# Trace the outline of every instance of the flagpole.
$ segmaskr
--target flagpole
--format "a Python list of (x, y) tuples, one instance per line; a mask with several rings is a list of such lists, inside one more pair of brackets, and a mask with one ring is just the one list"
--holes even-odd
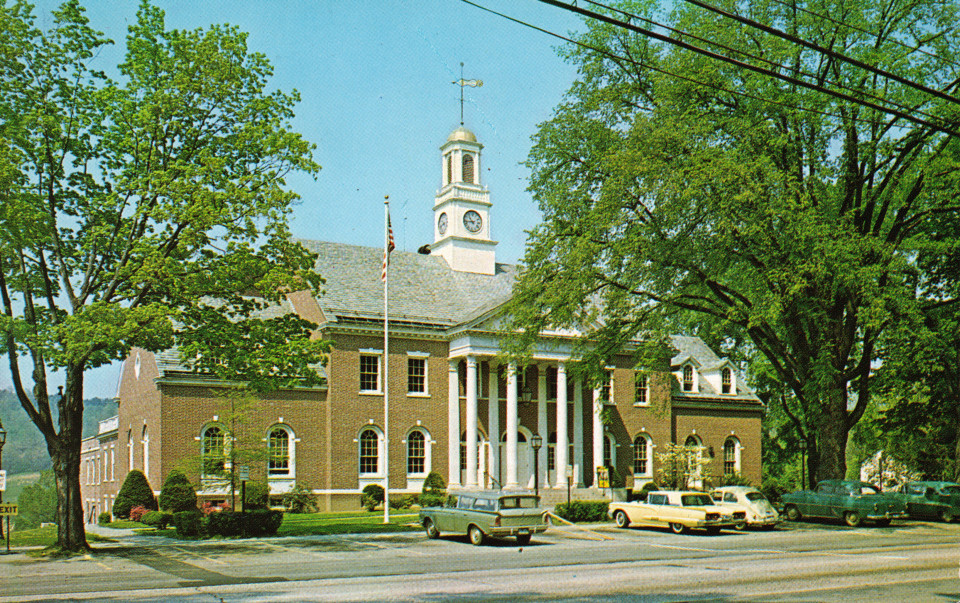
[(389, 473), (390, 469), (389, 456), (389, 351), (388, 288), (390, 241), (391, 236), (389, 220), (389, 196), (387, 195), (384, 202), (385, 206), (385, 230), (383, 279), (384, 285), (384, 380), (383, 388), (384, 396), (384, 514), (383, 524), (389, 524)]

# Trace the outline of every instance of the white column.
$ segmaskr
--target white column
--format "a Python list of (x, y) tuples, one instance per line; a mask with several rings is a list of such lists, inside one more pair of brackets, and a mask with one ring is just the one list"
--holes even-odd
[(578, 487), (585, 487), (584, 476), (585, 459), (584, 450), (584, 434), (583, 411), (582, 386), (582, 380), (578, 375), (575, 379), (573, 428), (574, 450), (574, 457), (573, 462), (575, 466), (575, 473), (574, 480)]
[(517, 457), (518, 439), (518, 406), (517, 383), (517, 370), (516, 363), (508, 363), (507, 374), (506, 433), (507, 437), (505, 455), (506, 453), (506, 488), (518, 488), (518, 461)]
[(475, 356), (468, 356), (466, 362), (466, 453), (465, 488), (477, 488), (478, 457), (477, 424), (478, 420), (477, 363)]
[(543, 447), (538, 454), (538, 465), (535, 470), (539, 473), (539, 484), (543, 487), (549, 487), (547, 466), (548, 468), (549, 429), (547, 417), (547, 372), (545, 366), (538, 366), (538, 384), (537, 429), (543, 441)]
[(556, 465), (556, 488), (562, 488), (566, 486), (566, 467), (568, 463), (568, 411), (566, 365), (562, 362), (557, 365), (556, 429), (557, 436), (555, 457)]
[(592, 481), (596, 488), (596, 469), (603, 466), (603, 427), (601, 422), (600, 413), (603, 407), (601, 396), (601, 389), (594, 389), (592, 398), (593, 402), (593, 464)]
[(460, 429), (458, 360), (454, 359), (449, 361), (448, 382), (448, 485), (453, 486), (460, 486)]
[(498, 481), (490, 483), (490, 487), (502, 487), (502, 478), (500, 474), (500, 447), (499, 394), (498, 367), (491, 361), (489, 367), (489, 377), (488, 386), (489, 392), (488, 415), (488, 428), (491, 451), (491, 460), (488, 474)]

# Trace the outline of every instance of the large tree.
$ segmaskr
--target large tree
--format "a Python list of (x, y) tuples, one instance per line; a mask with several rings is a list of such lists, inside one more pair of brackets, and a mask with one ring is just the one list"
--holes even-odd
[[(68, 1), (54, 12), (48, 30), (39, 29), (28, 5), (0, 3), (0, 300), (0, 351), (6, 355), (19, 402), (43, 435), (53, 463), (58, 495), (58, 546), (67, 552), (85, 548), (79, 477), (84, 371), (125, 357), (133, 345), (157, 351), (177, 344), (194, 367), (262, 389), (318, 380), (310, 365), (321, 360), (324, 342), (309, 342), (310, 324), (289, 313), (264, 310), (282, 303), (285, 291), (317, 288), (321, 280), (312, 270), (312, 257), (290, 239), (286, 220), (297, 195), (285, 188), (284, 177), (293, 170), (316, 174), (311, 145), (289, 129), (297, 94), (267, 91), (271, 68), (264, 55), (248, 51), (245, 34), (225, 25), (190, 31), (168, 31), (161, 11), (144, 1), (126, 39), (126, 53), (114, 79), (94, 68), (99, 49), (109, 42), (90, 26), (77, 1)], [(64, 380), (57, 420), (52, 419), (50, 380), (58, 372)]]
[[(790, 1), (721, 2), (724, 9), (785, 33), (785, 37), (680, 1), (668, 19), (676, 29), (669, 37), (740, 61), (724, 62), (613, 23), (589, 18), (584, 32), (562, 52), (579, 68), (579, 77), (551, 119), (539, 127), (528, 162), (532, 170), (531, 190), (543, 213), (544, 222), (532, 231), (524, 261), (525, 269), (513, 308), (517, 326), (529, 334), (554, 325), (588, 325), (601, 316), (603, 327), (594, 333), (597, 350), (612, 349), (639, 333), (665, 332), (698, 316), (718, 324), (762, 353), (791, 395), (777, 396), (797, 436), (808, 442), (810, 478), (844, 478), (846, 437), (870, 403), (872, 369), (885, 333), (901, 324), (921, 324), (928, 306), (955, 302), (918, 296), (918, 281), (933, 277), (917, 258), (933, 246), (954, 244), (960, 201), (957, 83), (960, 76), (957, 2), (936, 0)], [(642, 18), (655, 15), (656, 1), (622, 3), (633, 18), (611, 10), (605, 14), (653, 30)], [(797, 42), (797, 38), (822, 45), (830, 51)]]

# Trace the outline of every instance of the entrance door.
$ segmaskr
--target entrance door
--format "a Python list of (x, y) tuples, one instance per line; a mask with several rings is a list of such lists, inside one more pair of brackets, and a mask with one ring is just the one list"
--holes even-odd
[[(519, 485), (533, 490), (533, 452), (526, 435), (523, 431), (518, 431), (517, 456), (517, 480)], [(500, 443), (500, 476), (501, 484), (506, 484), (507, 465), (509, 461), (506, 454), (505, 434)]]

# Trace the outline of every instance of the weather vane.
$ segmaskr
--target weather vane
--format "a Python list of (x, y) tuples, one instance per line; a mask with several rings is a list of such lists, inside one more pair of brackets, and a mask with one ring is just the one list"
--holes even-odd
[(460, 62), (461, 72), (461, 79), (451, 82), (460, 86), (460, 123), (462, 127), (464, 125), (463, 112), (464, 99), (463, 90), (465, 86), (476, 87), (482, 87), (484, 81), (477, 79), (469, 80), (463, 79), (463, 69), (464, 63)]

